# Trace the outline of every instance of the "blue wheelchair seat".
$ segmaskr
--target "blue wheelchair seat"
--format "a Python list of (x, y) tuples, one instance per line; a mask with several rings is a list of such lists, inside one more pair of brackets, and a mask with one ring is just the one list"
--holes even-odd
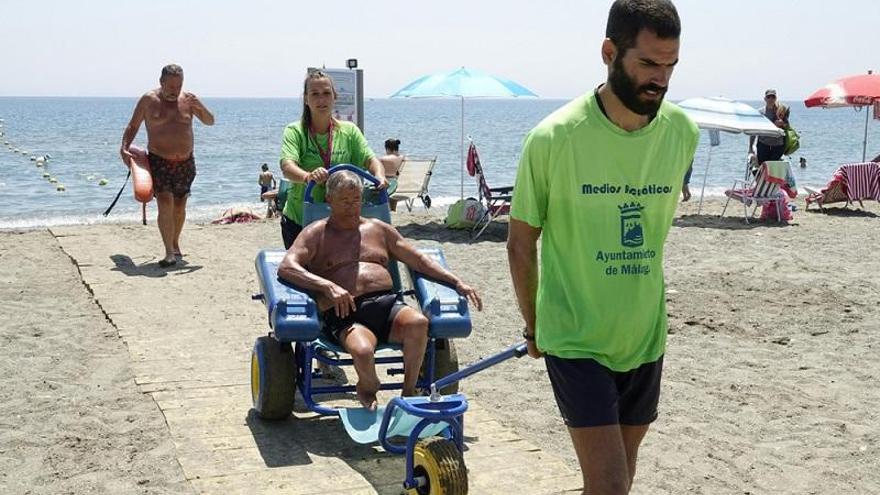
[[(307, 291), (280, 279), (277, 274), (279, 265), (286, 253), (284, 250), (260, 250), (255, 261), (261, 292), (259, 298), (263, 300), (268, 312), (269, 326), (273, 329), (276, 340), (283, 342), (302, 342), (318, 340), (321, 336), (322, 323), (317, 304)], [(472, 329), (467, 301), (452, 288), (432, 280), (417, 272), (410, 270), (410, 279), (414, 281), (414, 289), (419, 309), (429, 320), (429, 336), (436, 338), (458, 338), (467, 337)], [(447, 266), (440, 248), (420, 248), (419, 251), (433, 258), (442, 266)], [(335, 350), (340, 348), (321, 338), (321, 345), (329, 349)], [(389, 348), (399, 348), (390, 344)]]
[[(284, 342), (317, 341), (321, 336), (321, 316), (316, 303), (308, 292), (278, 278), (278, 267), (287, 252), (280, 250), (263, 250), (258, 253), (255, 262), (261, 290), (260, 296), (267, 307), (270, 325), (277, 340)], [(429, 336), (436, 338), (458, 338), (468, 336), (472, 330), (467, 301), (452, 288), (430, 279), (410, 269), (409, 273), (420, 309), (429, 320)], [(384, 190), (368, 190), (360, 215), (367, 218), (374, 218), (390, 224), (390, 215), (387, 194)], [(329, 204), (313, 201), (312, 191), (315, 186), (313, 181), (306, 188), (304, 202), (304, 225), (329, 217)], [(376, 184), (376, 179), (354, 165), (343, 164), (333, 167), (329, 172), (348, 170)], [(443, 267), (448, 266), (440, 248), (421, 248), (420, 252), (430, 257)], [(394, 290), (402, 290), (397, 261), (392, 259), (387, 267), (394, 284)], [(334, 351), (340, 348), (322, 338), (320, 345)]]
[[(314, 341), (316, 349), (323, 349), (335, 354), (342, 354), (346, 352), (341, 346), (335, 343), (324, 335), (320, 334), (318, 338)], [(388, 343), (381, 344), (381, 343), (376, 346), (376, 353), (383, 351), (402, 351), (402, 346), (398, 344)]]

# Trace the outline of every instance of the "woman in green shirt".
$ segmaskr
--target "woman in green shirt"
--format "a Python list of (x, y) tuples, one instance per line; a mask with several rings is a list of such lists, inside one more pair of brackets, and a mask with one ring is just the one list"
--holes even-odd
[(309, 71), (304, 81), (302, 117), (300, 121), (289, 124), (284, 130), (280, 160), (281, 172), (292, 184), (283, 212), (281, 221), (282, 233), (285, 248), (289, 249), (303, 227), (303, 206), (305, 187), (308, 182), (313, 181), (320, 185), (313, 193), (315, 200), (323, 201), (323, 185), (328, 177), (328, 169), (334, 165), (346, 163), (366, 169), (379, 180), (381, 189), (388, 186), (381, 163), (375, 156), (359, 128), (351, 122), (336, 120), (333, 115), (337, 94), (332, 78), (321, 70)]

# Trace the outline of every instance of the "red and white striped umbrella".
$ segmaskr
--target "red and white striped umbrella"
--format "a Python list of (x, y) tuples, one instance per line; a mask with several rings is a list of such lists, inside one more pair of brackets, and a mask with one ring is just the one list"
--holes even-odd
[(873, 106), (875, 119), (880, 119), (880, 76), (869, 71), (868, 74), (849, 76), (835, 81), (818, 90), (804, 100), (806, 107), (821, 107), (825, 108), (848, 107), (865, 107), (865, 127), (863, 139), (863, 152), (862, 161), (866, 161), (867, 139), (867, 131), (869, 111), (866, 109)]
[(820, 107), (871, 106), (876, 100), (880, 100), (880, 74), (870, 74), (865, 74), (846, 77), (833, 82), (818, 90), (808, 97), (804, 102), (807, 107)]

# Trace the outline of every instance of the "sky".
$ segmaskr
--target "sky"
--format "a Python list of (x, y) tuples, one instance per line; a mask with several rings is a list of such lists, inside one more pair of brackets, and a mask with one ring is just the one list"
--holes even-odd
[[(159, 0), (140, 2), (126, 0), (0, 0), (0, 96), (137, 96), (158, 85), (159, 72), (166, 63), (179, 63), (185, 70), (185, 88), (203, 97), (299, 97), (307, 66), (345, 67), (345, 59), (356, 58), (364, 72), (366, 97), (384, 98), (419, 76), (466, 66), (515, 80), (544, 98), (572, 98), (596, 87), (607, 75), (599, 53), (611, 0), (547, 1), (449, 0), (438, 2), (385, 0), (287, 1)], [(880, 69), (880, 0), (677, 0), (676, 5), (682, 20), (680, 61), (671, 81), (668, 98), (676, 100), (697, 96), (724, 96), (736, 99), (760, 100), (766, 88), (776, 88), (782, 101), (801, 99), (838, 77)]]

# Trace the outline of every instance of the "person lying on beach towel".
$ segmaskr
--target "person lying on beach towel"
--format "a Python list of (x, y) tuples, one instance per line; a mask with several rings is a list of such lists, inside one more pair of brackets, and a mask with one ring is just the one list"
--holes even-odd
[(216, 224), (247, 223), (257, 221), (263, 218), (247, 209), (241, 208), (229, 208), (222, 213), (218, 218), (214, 219), (211, 223)]

